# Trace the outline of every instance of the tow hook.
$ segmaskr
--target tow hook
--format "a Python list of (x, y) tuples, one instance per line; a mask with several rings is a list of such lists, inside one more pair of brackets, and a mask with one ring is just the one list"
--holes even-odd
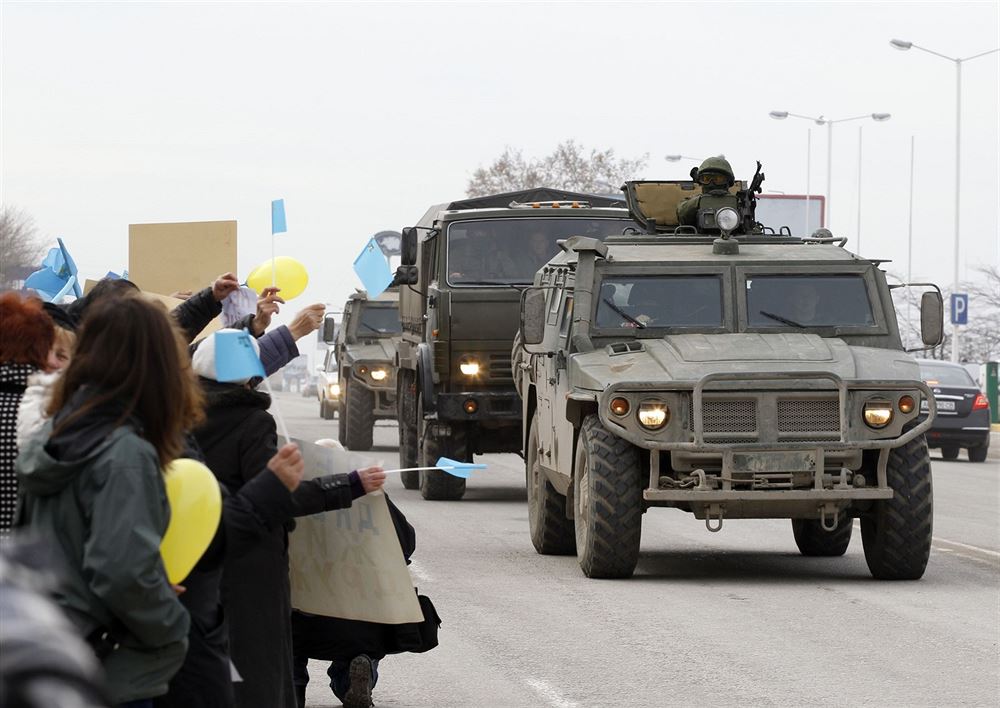
[[(820, 515), (820, 522), (823, 529), (828, 532), (832, 532), (837, 528), (839, 521), (839, 511), (835, 503), (826, 503), (818, 507)], [(828, 522), (832, 519), (832, 524)]]
[[(707, 506), (705, 522), (707, 529), (711, 532), (719, 532), (722, 528), (725, 508), (723, 504), (713, 503)], [(716, 525), (711, 524), (714, 518), (716, 522)]]

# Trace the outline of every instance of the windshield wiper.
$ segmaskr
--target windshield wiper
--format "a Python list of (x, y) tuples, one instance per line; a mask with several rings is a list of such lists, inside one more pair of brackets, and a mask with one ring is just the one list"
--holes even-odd
[(632, 317), (608, 299), (606, 298), (602, 301), (609, 306), (615, 312), (639, 328), (646, 328), (646, 324)]
[(382, 334), (384, 333), (380, 330), (364, 322), (360, 322), (360, 325), (367, 328), (373, 332), (377, 334)]
[(760, 310), (759, 314), (779, 322), (798, 328), (807, 328), (807, 326), (790, 319), (766, 311)]

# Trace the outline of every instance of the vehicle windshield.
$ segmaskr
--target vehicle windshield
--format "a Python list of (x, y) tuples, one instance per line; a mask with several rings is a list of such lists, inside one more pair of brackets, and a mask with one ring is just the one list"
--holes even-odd
[(748, 275), (746, 279), (746, 298), (749, 327), (797, 329), (816, 327), (872, 327), (875, 323), (864, 278), (861, 274), (827, 275)]
[(398, 307), (381, 307), (365, 306), (362, 311), (357, 334), (362, 337), (366, 336), (387, 334), (388, 335), (401, 333), (401, 325)]
[(635, 225), (630, 219), (594, 218), (518, 218), (455, 222), (448, 227), (448, 243), (447, 263), (448, 283), (455, 285), (523, 285), (531, 283), (537, 270), (558, 253), (557, 240), (577, 235), (602, 239), (610, 235), (618, 235), (627, 227)]
[(604, 279), (600, 287), (596, 315), (596, 328), (631, 328), (700, 327), (715, 328), (723, 325), (722, 278), (718, 275), (677, 276), (618, 276)]
[(963, 367), (937, 364), (930, 364), (919, 362), (922, 379), (930, 385), (976, 387), (975, 382), (967, 371)]

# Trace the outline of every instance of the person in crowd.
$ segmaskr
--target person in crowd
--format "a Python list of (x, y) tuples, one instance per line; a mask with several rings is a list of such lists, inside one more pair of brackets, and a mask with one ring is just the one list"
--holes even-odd
[(45, 369), (54, 340), (54, 325), (39, 299), (11, 291), (0, 295), (0, 319), (4, 333), (0, 340), (0, 540), (7, 537), (12, 525), (17, 502), (17, 484), (13, 466), (18, 453), (17, 427), (18, 411), (30, 377), (34, 374)]
[[(353, 499), (382, 487), (386, 475), (381, 468), (371, 467), (346, 474), (334, 474), (303, 482), (288, 495), (291, 507), (283, 523), (271, 520), (267, 536), (241, 553), (225, 553), (222, 589), (223, 604), (228, 619), (232, 660), (242, 680), (235, 684), (237, 707), (296, 708), (292, 677), (291, 612), (288, 573), (287, 534), (293, 516), (309, 515), (350, 506)], [(217, 382), (215, 366), (215, 335), (206, 338), (194, 352), (193, 365), (205, 390), (207, 405), (205, 422), (193, 432), (210, 470), (234, 494), (256, 479), (278, 451), (275, 421), (267, 411), (271, 397), (254, 389), (252, 380), (227, 383)]]
[(163, 306), (135, 294), (123, 293), (92, 304), (83, 322), (76, 351), (62, 378), (58, 381), (48, 410), (53, 417), (24, 446), (15, 466), (22, 495), (17, 522), (52, 543), (63, 581), (56, 599), (101, 660), (114, 704), (147, 708), (153, 698), (166, 692), (168, 681), (179, 668), (186, 652), (189, 618), (167, 578), (158, 548), (170, 517), (162, 470), (184, 450), (184, 432), (203, 420), (202, 395), (192, 372), (182, 337)]
[(53, 343), (48, 355), (45, 368), (30, 375), (17, 412), (17, 442), (19, 446), (31, 435), (41, 428), (47, 417), (45, 411), (48, 405), (55, 383), (71, 359), (76, 343), (76, 332), (62, 308), (44, 302), (43, 307), (55, 323)]

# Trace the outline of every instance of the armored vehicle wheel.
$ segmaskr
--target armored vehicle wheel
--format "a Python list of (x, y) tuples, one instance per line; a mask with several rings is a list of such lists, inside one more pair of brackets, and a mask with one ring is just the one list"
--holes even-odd
[(373, 441), (374, 415), (375, 396), (373, 392), (356, 382), (352, 382), (348, 385), (345, 406), (347, 413), (345, 446), (349, 449), (357, 451), (366, 451), (371, 449)]
[(624, 578), (632, 575), (637, 564), (640, 544), (642, 512), (642, 473), (638, 451), (633, 445), (607, 431), (593, 413), (585, 418), (581, 429), (575, 463), (574, 498), (575, 533), (578, 561), (585, 575), (592, 578)]
[[(454, 429), (450, 439), (434, 437), (426, 433), (422, 415), (418, 417), (418, 443), (420, 454), (421, 466), (433, 466), (442, 455), (464, 461), (466, 456), (465, 430)], [(421, 494), (426, 500), (460, 500), (464, 495), (466, 488), (466, 480), (449, 474), (440, 470), (426, 470), (419, 473), (419, 483)], [(418, 393), (417, 410), (423, 411), (422, 395)]]
[(980, 446), (967, 448), (969, 461), (979, 463), (984, 462), (987, 458), (989, 446), (987, 443)]
[(325, 397), (320, 404), (320, 415), (325, 420), (332, 420), (335, 416), (335, 408)]
[(926, 441), (922, 435), (901, 447), (890, 451), (887, 468), (887, 482), (894, 492), (893, 498), (876, 502), (871, 511), (861, 517), (861, 531), (866, 561), (874, 578), (893, 580), (918, 579), (923, 575), (929, 556), (932, 538), (933, 502), (931, 470)]
[(566, 519), (566, 498), (558, 493), (547, 479), (538, 462), (538, 416), (532, 418), (525, 455), (526, 478), (529, 506), (529, 526), (532, 543), (538, 553), (549, 555), (569, 555), (576, 553), (576, 541), (572, 519)]
[[(418, 461), (416, 411), (413, 373), (406, 370), (400, 370), (398, 380), (397, 402), (399, 400), (398, 409), (399, 449), (401, 467), (405, 468), (417, 466)], [(409, 471), (400, 473), (402, 483), (405, 489), (419, 489), (420, 472), (416, 471)]]
[[(338, 424), (338, 440), (342, 446), (347, 447), (346, 443), (347, 439), (346, 434), (346, 430), (348, 413), (346, 405), (341, 405)], [(342, 401), (346, 400), (346, 396), (348, 385), (346, 380), (342, 386)]]
[(950, 445), (941, 447), (941, 454), (944, 460), (954, 460), (958, 458), (960, 451), (960, 447), (956, 445)]
[(837, 525), (833, 531), (826, 531), (818, 520), (810, 519), (792, 519), (792, 525), (795, 542), (802, 555), (816, 557), (835, 557), (844, 555), (850, 543), (853, 525), (853, 519), (842, 512)]

